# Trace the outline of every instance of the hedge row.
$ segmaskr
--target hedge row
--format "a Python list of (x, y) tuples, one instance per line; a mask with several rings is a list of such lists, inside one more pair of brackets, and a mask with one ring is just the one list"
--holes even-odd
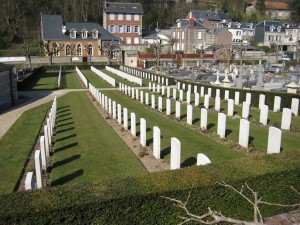
[(232, 88), (228, 88), (210, 85), (208, 84), (202, 84), (186, 81), (180, 80), (180, 88), (182, 88), (182, 86), (185, 82), (186, 88), (187, 88), (189, 84), (190, 84), (192, 88), (192, 92), (193, 94), (194, 86), (198, 86), (197, 87), (198, 92), (200, 92), (200, 88), (202, 85), (205, 89), (205, 93), (207, 93), (207, 89), (210, 88), (212, 89), (212, 97), (214, 98), (216, 94), (216, 89), (220, 89), (220, 93), (221, 99), (223, 99), (225, 94), (225, 90), (229, 90), (229, 97), (230, 99), (234, 99), (236, 90), (240, 93), (240, 97), (239, 99), (240, 103), (241, 103), (246, 100), (246, 95), (247, 93), (251, 93), (251, 106), (254, 107), (258, 107), (259, 105), (259, 95), (264, 93), (265, 97), (265, 105), (269, 105), (269, 109), (273, 109), (275, 96), (277, 96), (281, 97), (281, 109), (284, 108), (291, 108), (292, 98), (300, 98), (300, 95), (298, 94), (287, 93), (257, 90), (242, 89)]
[[(188, 208), (194, 213), (205, 213), (208, 207), (220, 211), (225, 215), (240, 219), (251, 220), (252, 210), (251, 206), (237, 194), (215, 183), (224, 181), (238, 188), (245, 182), (255, 190), (265, 201), (285, 204), (300, 203), (300, 196), (291, 191), (290, 185), (300, 191), (300, 165), (299, 160), (300, 152), (292, 156), (284, 154), (245, 158), (220, 164), (213, 164), (203, 167), (191, 167), (175, 171), (168, 171), (140, 176), (140, 177), (109, 180), (101, 182), (76, 184), (67, 186), (61, 186), (30, 192), (21, 192), (0, 196), (0, 221), (4, 224), (176, 224), (180, 222), (178, 215), (184, 215), (183, 211), (173, 206), (171, 202), (160, 197), (165, 196), (182, 200), (186, 200), (189, 191), (192, 190)], [(292, 210), (279, 207), (265, 207), (261, 208), (264, 216), (269, 216)]]
[(34, 69), (32, 72), (26, 75), (25, 76), (25, 77), (20, 80), (17, 81), (17, 87), (18, 91), (22, 91), (26, 89), (27, 85), (33, 81), (33, 80), (37, 78), (36, 77), (45, 71), (45, 68), (43, 67), (41, 67)]

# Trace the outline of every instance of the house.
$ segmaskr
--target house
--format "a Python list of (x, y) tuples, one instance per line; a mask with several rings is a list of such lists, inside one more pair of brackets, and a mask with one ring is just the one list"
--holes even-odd
[[(277, 2), (265, 1), (265, 11), (266, 15), (272, 17), (270, 18), (275, 19), (288, 20), (290, 17), (291, 12), (289, 8), (288, 3), (284, 2)], [(253, 1), (249, 3), (246, 9), (246, 13), (249, 14), (250, 14), (256, 11), (256, 8), (255, 8), (257, 1)]]
[(228, 30), (232, 35), (232, 43), (234, 44), (238, 44), (241, 42), (246, 43), (250, 43), (250, 40), (254, 38), (255, 28), (255, 24), (251, 23), (230, 22), (229, 22), (225, 23), (222, 23), (222, 27), (224, 27), (228, 29)]
[(142, 43), (142, 38), (141, 34), (142, 28), (142, 23), (143, 9), (141, 3), (134, 3), (112, 2), (104, 2), (103, 5), (103, 27), (116, 36), (120, 38), (124, 44), (131, 45), (137, 45)]
[(285, 28), (285, 34), (284, 38), (282, 42), (282, 49), (286, 54), (292, 56), (289, 58), (295, 59), (299, 53), (299, 49), (300, 33), (300, 25), (298, 24), (292, 24), (286, 23), (288, 24), (283, 24)]
[(267, 46), (271, 47), (271, 45), (276, 45), (277, 49), (281, 49), (283, 40), (284, 40), (285, 34), (285, 27), (281, 22), (275, 21), (263, 21), (259, 23), (258, 23), (255, 28), (255, 34), (254, 38), (256, 42), (260, 45)]
[[(219, 13), (212, 11), (191, 10), (190, 10), (186, 18), (189, 19), (193, 18), (195, 20), (206, 20), (210, 22), (210, 24), (214, 27), (220, 27), (222, 22), (227, 22), (229, 18), (226, 13)], [(205, 26), (207, 26), (206, 23)]]
[(16, 74), (16, 69), (14, 66), (1, 63), (0, 64), (0, 112), (16, 104), (18, 99), (17, 89)]
[[(41, 15), (41, 35), (43, 42), (49, 46), (50, 50), (54, 50), (54, 57), (72, 56), (76, 56), (76, 59), (80, 58), (81, 59), (87, 58), (87, 56), (98, 56), (102, 55), (101, 49), (102, 49), (106, 42), (119, 42), (119, 38), (114, 36), (97, 23), (88, 22), (84, 23), (78, 22), (79, 23), (71, 22), (64, 22), (61, 15)], [(57, 51), (53, 48), (59, 48), (59, 51)]]

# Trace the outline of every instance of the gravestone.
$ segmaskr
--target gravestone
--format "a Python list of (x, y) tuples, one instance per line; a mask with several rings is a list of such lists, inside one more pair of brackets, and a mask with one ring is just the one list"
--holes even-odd
[(192, 92), (188, 91), (186, 96), (187, 100), (186, 98), (187, 101), (187, 104), (191, 104), (191, 93)]
[(228, 100), (229, 98), (229, 90), (225, 90), (224, 95), (224, 100)]
[(136, 89), (136, 95), (135, 93), (136, 100), (139, 100), (139, 89)]
[(174, 87), (173, 89), (173, 99), (176, 100), (176, 95), (177, 91)]
[(166, 99), (166, 115), (171, 115), (171, 100), (170, 99)]
[(50, 145), (48, 135), (49, 137), (47, 125), (44, 125), (44, 135), (45, 139), (43, 140), (45, 140), (45, 144), (46, 156), (48, 158), (50, 154)]
[(248, 102), (243, 102), (242, 107), (242, 116), (243, 118), (248, 119), (249, 115), (250, 105), (249, 106)]
[(211, 97), (212, 95), (212, 89), (210, 88), (208, 88), (208, 96)]
[(160, 93), (160, 86), (161, 85), (157, 84), (157, 88), (156, 92), (159, 93)]
[(249, 139), (249, 135), (250, 123), (248, 120), (244, 119), (240, 119), (239, 136), (239, 145), (240, 145), (245, 148), (248, 148)]
[(200, 98), (199, 100), (200, 96), (199, 93), (195, 93), (195, 105), (196, 107), (199, 106), (199, 105), (200, 101), (199, 103)]
[(142, 91), (140, 91), (140, 100), (141, 104), (144, 104), (144, 92)]
[(153, 129), (153, 155), (156, 159), (160, 159), (161, 142), (161, 132), (159, 128), (160, 127), (154, 126)]
[(197, 166), (210, 164), (211, 162), (207, 156), (202, 153), (198, 153), (200, 154), (197, 154)]
[(221, 101), (220, 97), (217, 96), (215, 99), (215, 110), (219, 112), (220, 112), (221, 105)]
[(127, 129), (128, 131), (128, 112), (127, 108), (123, 108), (123, 125), (126, 131)]
[(292, 113), (296, 116), (298, 116), (299, 106), (299, 99), (295, 98), (292, 98), (291, 109)]
[(239, 105), (239, 102), (240, 94), (237, 90), (235, 93), (234, 103), (235, 105)]
[(275, 127), (269, 127), (268, 140), (267, 154), (280, 153), (281, 145), (282, 131), (279, 129)]
[(149, 93), (147, 91), (145, 94), (145, 104), (148, 105), (149, 105)]
[(136, 117), (135, 113), (131, 112), (130, 117), (131, 115), (130, 123), (131, 123), (130, 127), (131, 129), (131, 133), (135, 138), (136, 134)]
[(268, 111), (269, 107), (267, 105), (263, 105), (262, 107), (261, 105), (260, 112), (260, 123), (261, 123), (266, 126), (268, 121)]
[(209, 109), (209, 96), (206, 94), (204, 97), (204, 107), (207, 109)]
[(290, 130), (291, 122), (292, 112), (291, 114), (291, 109), (287, 108), (283, 108), (282, 114), (281, 129), (286, 130)]
[(182, 88), (185, 92), (186, 88), (186, 84), (184, 82), (182, 85)]
[(200, 89), (200, 96), (203, 97), (204, 97), (204, 94), (205, 90), (203, 86), (201, 86)]
[(259, 108), (260, 110), (262, 106), (263, 107), (265, 104), (265, 95), (264, 94), (260, 94), (259, 97)]
[(33, 190), (35, 186), (34, 183), (35, 183), (34, 181), (34, 177), (33, 172), (28, 172), (26, 173), (25, 184), (25, 188), (26, 192), (28, 190)]
[(37, 186), (38, 189), (43, 187), (42, 173), (41, 158), (41, 152), (40, 150), (36, 150), (35, 153), (34, 158), (35, 166), (35, 170)]
[(179, 119), (180, 119), (181, 113), (181, 105), (179, 101), (176, 101), (176, 102), (175, 117)]
[(194, 94), (198, 93), (198, 86), (196, 85), (194, 85)]
[(280, 110), (281, 101), (281, 97), (277, 96), (275, 96), (274, 99), (274, 103), (273, 112), (279, 112)]
[(141, 118), (140, 121), (140, 144), (144, 147), (146, 147), (146, 120), (143, 118)]
[(118, 104), (117, 107), (118, 121), (119, 124), (123, 123), (122, 122), (122, 109), (120, 104)]
[(148, 87), (149, 91), (153, 90), (152, 89), (152, 84), (153, 83), (149, 82)]
[(232, 117), (234, 114), (234, 100), (232, 99), (228, 99), (228, 104), (227, 115)]
[(191, 84), (188, 84), (188, 92), (192, 93), (190, 92), (192, 92), (191, 88)]
[(251, 102), (251, 93), (246, 93), (246, 101), (249, 105), (250, 108)]
[(156, 87), (155, 89), (156, 85), (157, 84), (153, 83), (152, 88), (152, 92), (156, 92)]
[(183, 99), (183, 90), (180, 90), (179, 97), (179, 101), (181, 101), (182, 103)]
[(181, 86), (179, 81), (178, 83), (177, 81), (177, 89), (180, 90), (180, 86)]
[(187, 105), (187, 123), (190, 125), (192, 125), (193, 115), (193, 109), (192, 105)]
[(132, 94), (131, 92), (132, 96), (132, 99), (135, 99), (135, 89), (133, 87), (131, 90)]
[(180, 169), (180, 165), (181, 151), (181, 143), (177, 138), (173, 137), (171, 139), (171, 153), (170, 168), (171, 170)]
[(220, 89), (216, 89), (216, 93), (215, 97), (220, 97)]
[(160, 94), (165, 95), (165, 86), (162, 86), (161, 91), (162, 89), (162, 93)]
[(207, 109), (203, 108), (201, 108), (201, 113), (200, 128), (203, 130), (207, 130)]
[(117, 118), (116, 113), (116, 103), (117, 102), (113, 101), (112, 105), (112, 109), (113, 113), (112, 111), (113, 117), (113, 119), (116, 119)]
[(226, 115), (223, 113), (218, 113), (218, 122), (217, 133), (221, 138), (225, 138), (226, 126)]
[(110, 98), (108, 100), (108, 111), (111, 116), (112, 113), (112, 102)]
[(151, 105), (152, 109), (155, 109), (155, 105), (156, 107), (155, 102), (155, 95), (151, 95)]
[(162, 98), (160, 95), (158, 98), (158, 111), (161, 112), (162, 112), (163, 106), (162, 102)]
[(170, 98), (170, 89), (172, 88), (168, 87), (167, 88), (167, 98)]
[(45, 138), (46, 137), (42, 136), (40, 138), (40, 145), (41, 155), (42, 169), (43, 171), (47, 171), (47, 158), (46, 153), (45, 142)]

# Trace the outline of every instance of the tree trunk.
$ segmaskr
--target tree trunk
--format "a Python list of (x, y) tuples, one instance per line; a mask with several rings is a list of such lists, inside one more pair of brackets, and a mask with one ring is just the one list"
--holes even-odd
[(30, 70), (34, 69), (32, 67), (31, 56), (29, 54), (28, 59)]

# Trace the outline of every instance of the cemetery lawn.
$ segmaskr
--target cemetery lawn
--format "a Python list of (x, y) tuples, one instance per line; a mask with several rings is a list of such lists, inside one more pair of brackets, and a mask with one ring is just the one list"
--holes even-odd
[(103, 79), (98, 76), (97, 74), (90, 70), (81, 70), (81, 71), (87, 79), (89, 82), (89, 83), (93, 84), (94, 87), (99, 88), (113, 88), (113, 86), (108, 83)]
[(85, 93), (81, 92), (70, 93), (58, 99), (58, 108), (56, 138), (52, 159), (53, 163), (51, 176), (51, 185), (59, 185), (67, 183), (71, 183), (100, 180), (128, 176), (133, 176), (146, 173), (146, 170), (133, 153), (101, 116)]
[(47, 103), (27, 111), (23, 113), (23, 114), (0, 140), (0, 193), (9, 193), (14, 190), (18, 180), (22, 174), (22, 170), (24, 167), (29, 155), (34, 147), (37, 138), (47, 112), (50, 109), (51, 103)]
[(26, 91), (35, 90), (54, 90), (56, 87), (56, 82), (58, 75), (58, 71), (48, 71), (42, 72), (42, 71), (34, 77), (30, 83), (28, 83), (28, 84), (24, 90)]
[(222, 144), (201, 134), (200, 132), (193, 131), (189, 126), (180, 124), (159, 114), (156, 110), (152, 110), (137, 102), (132, 100), (124, 95), (122, 95), (116, 91), (103, 91), (103, 93), (115, 101), (128, 109), (128, 114), (130, 119), (130, 113), (133, 112), (136, 114), (137, 134), (139, 137), (139, 123), (140, 118), (144, 118), (146, 120), (147, 132), (147, 146), (152, 146), (153, 142), (152, 136), (153, 130), (153, 126), (158, 126), (161, 131), (161, 158), (165, 159), (169, 161), (170, 157), (170, 147), (171, 137), (176, 137), (181, 143), (181, 167), (191, 166), (196, 164), (196, 158), (198, 153), (204, 153), (214, 163), (222, 162), (236, 159), (242, 157), (247, 157), (246, 153), (240, 152), (233, 150), (228, 146)]
[[(62, 71), (61, 82), (61, 88), (75, 89), (79, 89), (81, 88), (79, 80), (78, 80), (76, 72), (73, 70), (68, 70), (66, 71)], [(57, 73), (58, 75), (58, 70)]]

